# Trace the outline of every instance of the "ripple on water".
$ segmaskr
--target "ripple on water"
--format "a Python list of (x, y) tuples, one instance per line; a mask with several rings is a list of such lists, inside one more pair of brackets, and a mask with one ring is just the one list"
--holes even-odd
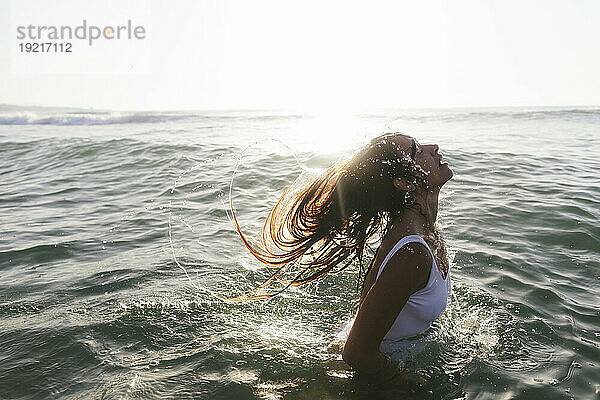
[[(540, 318), (530, 316), (525, 318), (518, 310), (524, 306), (518, 303), (510, 303), (497, 298), (485, 291), (457, 281), (453, 289), (453, 297), (442, 317), (433, 324), (433, 338), (425, 347), (422, 353), (416, 356), (411, 363), (437, 388), (436, 393), (447, 391), (459, 391), (460, 383), (464, 377), (482, 372), (483, 376), (496, 375), (498, 380), (497, 384), (515, 388), (519, 385), (526, 387), (534, 378), (542, 376), (546, 385), (554, 378), (548, 371), (557, 358), (556, 334), (550, 323)], [(520, 382), (514, 380), (514, 376), (520, 376), (524, 379)]]

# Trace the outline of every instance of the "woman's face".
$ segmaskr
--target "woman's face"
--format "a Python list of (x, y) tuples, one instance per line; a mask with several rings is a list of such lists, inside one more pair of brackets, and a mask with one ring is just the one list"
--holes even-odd
[(425, 179), (430, 187), (440, 187), (453, 177), (453, 172), (446, 162), (442, 162), (442, 154), (438, 153), (439, 147), (437, 144), (432, 144), (422, 145), (415, 139), (411, 137), (403, 135), (398, 135), (394, 140), (397, 146), (399, 153), (403, 156), (407, 156), (414, 160), (419, 174)]

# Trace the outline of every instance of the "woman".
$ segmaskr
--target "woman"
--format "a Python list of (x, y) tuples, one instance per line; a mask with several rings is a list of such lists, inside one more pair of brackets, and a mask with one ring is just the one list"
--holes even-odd
[[(436, 145), (421, 145), (413, 138), (396, 132), (376, 137), (348, 161), (333, 166), (297, 195), (290, 194), (289, 188), (271, 212), (263, 227), (260, 244), (248, 241), (241, 231), (234, 216), (236, 227), (245, 244), (254, 256), (273, 270), (271, 277), (260, 289), (264, 289), (275, 280), (282, 280), (282, 275), (293, 265), (299, 265), (298, 274), (286, 284), (299, 285), (321, 277), (331, 271), (346, 268), (354, 259), (359, 261), (363, 285), (358, 311), (342, 352), (343, 359), (362, 375), (386, 382), (404, 372), (379, 350), (382, 340), (407, 337), (424, 332), (445, 309), (450, 283), (448, 264), (445, 246), (435, 225), (440, 188), (453, 176), (452, 170), (444, 163)], [(381, 244), (367, 270), (362, 272), (362, 257), (369, 238), (381, 237)], [(273, 295), (255, 292), (250, 298), (265, 298)]]

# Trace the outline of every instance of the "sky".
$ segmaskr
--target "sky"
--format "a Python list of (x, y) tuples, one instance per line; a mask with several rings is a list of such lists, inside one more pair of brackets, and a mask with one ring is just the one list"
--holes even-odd
[[(569, 0), (517, 1), (326, 1), (200, 0), (160, 1), (154, 0), (134, 1), (0, 0), (0, 103), (33, 106), (63, 106), (123, 110), (280, 109), (337, 111), (381, 108), (600, 105), (600, 1)], [(59, 40), (18, 39), (18, 26), (80, 26), (84, 22), (102, 28), (128, 24), (144, 27), (144, 39), (95, 40), (90, 46), (87, 39)], [(21, 44), (41, 42), (72, 43), (72, 52), (22, 53)]]

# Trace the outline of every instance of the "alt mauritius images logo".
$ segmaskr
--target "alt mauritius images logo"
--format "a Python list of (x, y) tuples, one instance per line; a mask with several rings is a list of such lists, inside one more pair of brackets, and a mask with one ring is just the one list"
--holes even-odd
[(16, 38), (20, 41), (19, 45), (21, 52), (72, 52), (73, 42), (80, 41), (87, 43), (89, 47), (98, 41), (131, 40), (142, 40), (146, 38), (146, 30), (144, 26), (138, 25), (134, 25), (131, 20), (127, 20), (127, 23), (122, 25), (109, 25), (101, 26), (89, 24), (85, 18), (81, 24), (76, 26), (64, 25), (60, 26), (52, 25), (21, 25), (16, 27)]

